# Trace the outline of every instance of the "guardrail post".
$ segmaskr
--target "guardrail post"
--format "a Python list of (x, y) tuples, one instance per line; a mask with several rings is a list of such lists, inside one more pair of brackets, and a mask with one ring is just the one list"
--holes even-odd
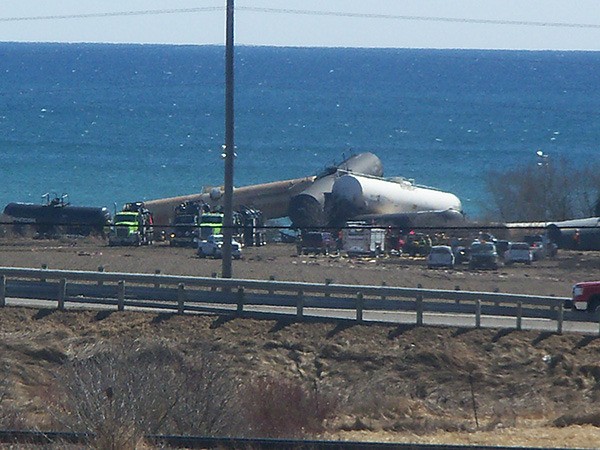
[[(384, 281), (382, 281), (382, 288), (385, 288), (387, 285), (388, 284)], [(381, 295), (381, 300), (386, 300), (386, 296), (385, 295)]]
[[(41, 268), (42, 270), (46, 270), (48, 269), (48, 265), (46, 264), (42, 264)], [(43, 277), (39, 280), (42, 282), (46, 282), (46, 278), (42, 276)]]
[(362, 323), (363, 321), (363, 315), (364, 301), (363, 294), (360, 292), (357, 293), (356, 304), (356, 319), (358, 323)]
[[(99, 266), (98, 268), (98, 272), (99, 272), (103, 273), (105, 270), (104, 266)], [(100, 279), (97, 283), (98, 286), (102, 286), (103, 285), (103, 281), (101, 280)]]
[(239, 315), (243, 313), (244, 301), (245, 293), (244, 295), (244, 290), (243, 286), (238, 288), (237, 297), (237, 314)]
[(423, 296), (424, 295), (420, 294), (416, 296), (416, 325), (418, 326), (422, 326), (423, 324)]
[(62, 310), (61, 311), (65, 309), (65, 305), (66, 291), (67, 281), (65, 278), (61, 278), (59, 283), (58, 298), (58, 310)]
[(304, 293), (301, 289), (299, 292), (298, 290), (297, 303), (297, 319), (302, 321), (303, 317), (304, 299)]
[(178, 314), (184, 314), (185, 291), (185, 287), (184, 283), (179, 283), (178, 288)]
[(480, 327), (481, 329), (481, 315), (482, 303), (480, 299), (478, 299), (475, 304), (476, 308), (475, 315), (475, 327), (479, 329)]
[(517, 302), (517, 308), (516, 327), (517, 331), (521, 331), (522, 329), (522, 301), (518, 301), (520, 302)]
[(124, 307), (125, 287), (125, 283), (122, 279), (121, 281), (118, 281), (118, 301), (117, 303), (118, 311), (124, 311)]
[(560, 305), (559, 303), (558, 313), (557, 328), (557, 333), (562, 335), (563, 331), (564, 311), (564, 306), (561, 301)]
[[(328, 286), (332, 283), (333, 280), (329, 278), (326, 278), (325, 281), (325, 285)], [(330, 296), (330, 294), (327, 290), (324, 295), (327, 298), (331, 297)]]
[[(160, 269), (156, 269), (155, 271), (155, 275), (159, 275), (161, 274), (161, 270)], [(159, 284), (158, 282), (154, 284), (155, 289), (156, 288), (160, 288), (160, 282)]]
[[(213, 278), (217, 278), (217, 272), (212, 272), (211, 277)], [(216, 286), (212, 286), (211, 289), (212, 292), (215, 292), (217, 290)]]
[(0, 279), (0, 307), (2, 307), (6, 306), (6, 276), (1, 274)]
[[(461, 290), (459, 285), (455, 285), (454, 289), (455, 291), (459, 291)], [(455, 304), (460, 304), (460, 299), (456, 298), (455, 300)]]
[[(269, 287), (268, 293), (270, 294), (268, 295), (273, 295), (274, 293), (274, 291), (272, 287)], [(275, 276), (271, 275), (269, 277), (269, 281), (273, 281), (275, 280)]]

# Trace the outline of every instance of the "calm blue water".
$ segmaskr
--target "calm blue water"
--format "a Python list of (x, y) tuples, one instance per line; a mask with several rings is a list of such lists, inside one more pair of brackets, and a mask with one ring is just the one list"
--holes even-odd
[[(310, 175), (354, 152), (372, 151), (383, 161), (386, 176), (402, 176), (458, 194), (470, 218), (480, 214), (488, 197), (485, 181), (488, 171), (534, 164), (538, 148), (553, 158), (582, 162), (597, 158), (600, 135), (600, 52), (540, 52), (449, 50), (318, 49), (237, 47), (236, 54), (236, 186)], [(195, 193), (203, 186), (222, 184), (223, 163), (220, 157), (224, 134), (224, 51), (223, 47), (0, 43), (0, 208), (11, 201), (39, 202), (44, 192), (68, 193), (73, 205), (97, 206)]]

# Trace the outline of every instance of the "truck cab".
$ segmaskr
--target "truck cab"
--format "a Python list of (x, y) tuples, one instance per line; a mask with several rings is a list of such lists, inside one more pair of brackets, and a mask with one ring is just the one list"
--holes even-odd
[(600, 311), (600, 281), (589, 281), (587, 282), (581, 282), (574, 285), (572, 289), (572, 296), (571, 300), (566, 302), (565, 307), (580, 311), (586, 311), (594, 313)]
[(133, 245), (135, 246), (152, 244), (154, 237), (153, 220), (152, 215), (144, 206), (140, 201), (135, 203), (129, 203), (125, 204), (122, 211), (116, 214), (109, 235), (109, 246), (124, 245)]
[(206, 240), (209, 236), (213, 235), (222, 234), (224, 217), (224, 213), (212, 212), (203, 212), (200, 217), (200, 240)]
[(181, 246), (186, 247), (195, 246), (198, 241), (200, 233), (200, 224), (198, 215), (192, 214), (177, 214), (173, 220), (172, 227), (169, 237), (169, 242), (171, 246)]

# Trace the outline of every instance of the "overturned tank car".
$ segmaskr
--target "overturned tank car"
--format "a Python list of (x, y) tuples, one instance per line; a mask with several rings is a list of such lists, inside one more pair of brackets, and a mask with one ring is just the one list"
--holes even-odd
[(291, 197), (288, 210), (288, 215), (294, 227), (303, 228), (309, 228), (326, 226), (330, 220), (325, 210), (326, 197), (331, 194), (333, 186), (337, 179), (349, 173), (377, 176), (383, 176), (383, 167), (380, 159), (372, 153), (367, 152), (354, 155), (348, 158), (341, 163), (327, 168), (317, 176), (314, 182), (309, 187), (298, 194)]
[(343, 223), (348, 220), (364, 220), (384, 225), (405, 228), (436, 227), (450, 227), (463, 225), (465, 221), (460, 200), (454, 194), (429, 187), (417, 185), (410, 180), (401, 178), (385, 179), (378, 177), (354, 174), (346, 174), (337, 179), (333, 185), (331, 194), (328, 200), (327, 209), (332, 223)]

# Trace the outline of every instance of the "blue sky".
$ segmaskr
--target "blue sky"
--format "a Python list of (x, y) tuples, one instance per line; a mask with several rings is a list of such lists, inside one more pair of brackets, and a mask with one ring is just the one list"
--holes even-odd
[[(600, 50), (600, 6), (597, 0), (547, 1), (527, 0), (360, 0), (235, 0), (235, 39), (237, 44), (253, 45), (358, 47), (515, 49)], [(210, 44), (224, 44), (224, 0), (94, 0), (3, 0), (0, 4), (0, 41)], [(138, 11), (175, 10), (187, 8), (203, 8), (207, 10), (175, 13), (31, 20), (36, 17), (83, 15)], [(13, 18), (29, 18), (29, 20), (5, 20)], [(526, 22), (519, 26), (513, 22)]]

